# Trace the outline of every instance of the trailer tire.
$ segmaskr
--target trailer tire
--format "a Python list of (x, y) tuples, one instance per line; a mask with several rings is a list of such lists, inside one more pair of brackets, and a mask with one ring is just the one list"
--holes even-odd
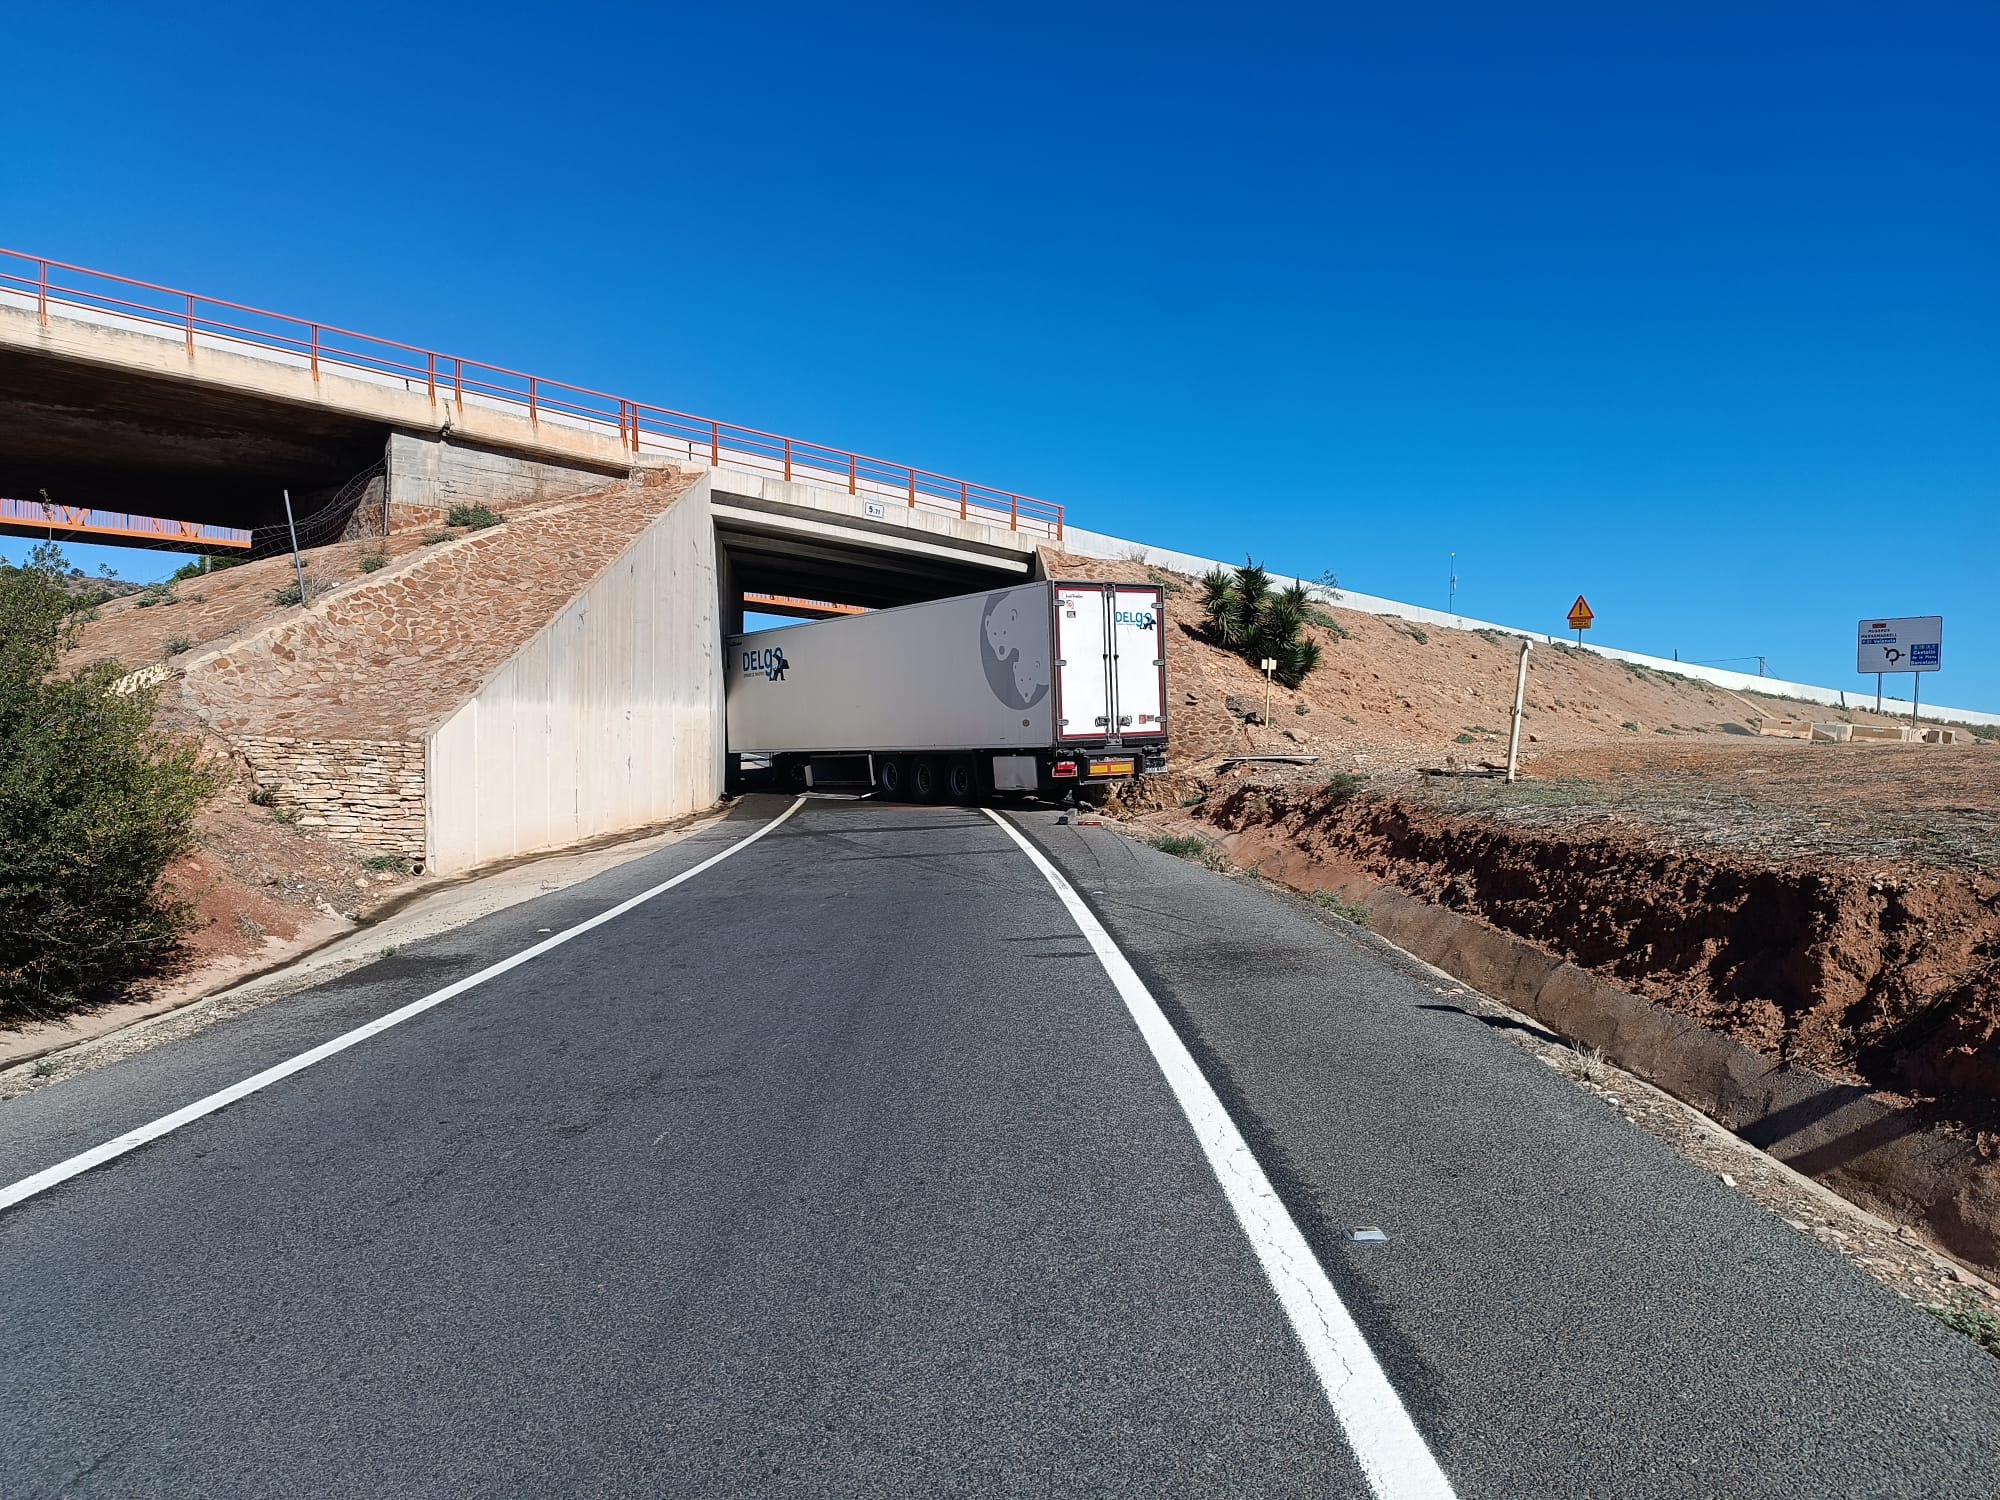
[(783, 785), (790, 791), (796, 793), (808, 790), (807, 763), (804, 758), (786, 757), (777, 765), (778, 773)]
[(945, 776), (945, 787), (948, 800), (962, 804), (974, 801), (977, 793), (977, 777), (973, 762), (969, 757), (960, 756), (952, 759), (948, 764)]
[(877, 768), (877, 786), (881, 795), (890, 799), (900, 799), (907, 794), (909, 778), (908, 768), (903, 760), (897, 757), (886, 757), (881, 760)]
[(909, 780), (911, 793), (914, 799), (921, 802), (935, 801), (938, 797), (941, 780), (936, 761), (929, 757), (918, 757), (911, 762)]

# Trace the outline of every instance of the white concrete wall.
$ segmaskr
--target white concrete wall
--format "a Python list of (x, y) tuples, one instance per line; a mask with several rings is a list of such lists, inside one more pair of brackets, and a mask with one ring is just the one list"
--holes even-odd
[(708, 478), (704, 476), (428, 739), (428, 869), (442, 874), (663, 821), (711, 805), (723, 792), (724, 729), (717, 554)]
[[(1611, 659), (1625, 661), (1720, 686), (1733, 691), (1777, 695), (1830, 706), (1873, 708), (1873, 687), (1851, 691), (1750, 674), (1585, 643), (1581, 649)], [(1314, 582), (1273, 574), (1272, 579), (1280, 588), (1299, 581), (1320, 598), (1357, 611), (1405, 619), (1414, 623), (1470, 631), (1493, 630), (1538, 641), (1575, 645), (1571, 639), (1429, 609), (1341, 588), (1336, 598)], [(1082, 556), (1144, 563), (1199, 576), (1215, 568), (1235, 565), (1072, 527), (1067, 529), (1062, 549)], [(1924, 703), (1918, 707), (1921, 719), (2000, 726), (2000, 714)], [(1886, 708), (1890, 713), (1907, 713), (1908, 699)]]
[(457, 504), (505, 505), (521, 502), (560, 499), (599, 491), (616, 482), (626, 471), (607, 472), (539, 460), (429, 436), (391, 433), (385, 458), (390, 503), (446, 509)]

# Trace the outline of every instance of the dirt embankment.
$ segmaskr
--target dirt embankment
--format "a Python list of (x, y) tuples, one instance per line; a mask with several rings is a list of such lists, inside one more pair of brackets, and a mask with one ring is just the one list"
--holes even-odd
[(1502, 928), (1765, 1053), (1906, 1098), (1933, 1119), (2000, 1131), (2000, 872), (1906, 865), (1873, 870), (1825, 860), (1787, 861), (1673, 847), (1641, 830), (1521, 828), (1429, 806), (1410, 796), (1363, 797), (1302, 783), (1218, 787), (1199, 811), (1215, 826), (1303, 850), (1335, 873), (1357, 873)]

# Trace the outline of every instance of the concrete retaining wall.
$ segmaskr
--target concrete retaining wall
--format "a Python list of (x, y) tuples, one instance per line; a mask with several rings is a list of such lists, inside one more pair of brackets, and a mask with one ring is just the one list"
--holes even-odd
[(712, 804), (722, 792), (724, 744), (717, 554), (708, 477), (702, 478), (563, 609), (562, 613), (429, 736), (429, 869), (442, 873), (664, 821)]
[[(1843, 690), (1726, 670), (1585, 643), (1580, 649), (1597, 655), (1679, 675), (1734, 691), (1781, 696), (1832, 706), (1861, 708), (1872, 703), (1873, 692)], [(1272, 574), (1274, 585), (1281, 587), (1297, 582), (1321, 599), (1360, 612), (1400, 618), (1418, 624), (1469, 631), (1492, 630), (1553, 644), (1576, 645), (1566, 638), (1429, 609), (1341, 588), (1338, 596), (1310, 581)], [(1218, 567), (1228, 568), (1234, 565), (1070, 526), (1061, 547), (1081, 556), (1142, 562), (1198, 576)], [(2000, 714), (1925, 703), (1919, 707), (1920, 718), (2000, 727)], [(1895, 712), (1903, 712), (1908, 704), (1898, 701)]]
[(243, 734), (233, 742), (249, 762), (257, 785), (275, 796), (278, 806), (298, 811), (298, 824), (374, 852), (400, 854), (416, 862), (426, 858), (425, 753), (421, 742), (392, 740), (307, 739)]
[[(599, 491), (626, 469), (604, 470), (542, 461), (502, 451), (440, 438), (392, 432), (387, 445), (388, 498), (393, 511), (406, 506), (441, 512), (456, 504), (485, 504), (491, 506), (562, 499)], [(443, 520), (442, 514), (429, 517), (430, 525)]]

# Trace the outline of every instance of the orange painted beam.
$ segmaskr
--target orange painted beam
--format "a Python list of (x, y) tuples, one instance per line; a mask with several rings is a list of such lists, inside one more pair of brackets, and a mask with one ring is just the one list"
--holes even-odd
[(862, 607), (839, 603), (763, 593), (745, 592), (743, 602), (748, 607), (768, 613), (800, 615), (815, 618), (828, 618), (869, 612)]
[(207, 548), (223, 547), (248, 551), (252, 544), (249, 530), (97, 510), (86, 507), (0, 498), (0, 531), (20, 535), (53, 535), (81, 539), (101, 537), (114, 542), (136, 540), (169, 545), (178, 543)]

